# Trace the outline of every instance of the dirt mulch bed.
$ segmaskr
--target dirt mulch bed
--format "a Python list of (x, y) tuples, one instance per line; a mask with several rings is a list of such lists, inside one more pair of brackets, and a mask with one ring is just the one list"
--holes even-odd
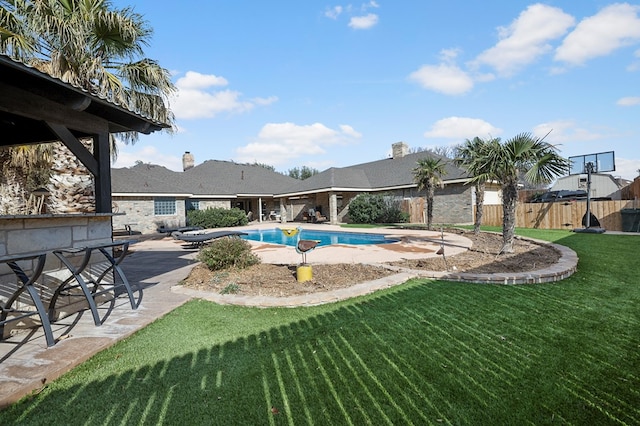
[(444, 257), (400, 261), (389, 263), (396, 266), (433, 271), (450, 271), (476, 273), (514, 273), (532, 271), (546, 268), (555, 264), (560, 258), (561, 253), (550, 245), (516, 237), (513, 244), (514, 252), (506, 254), (499, 254), (502, 247), (502, 234), (482, 232), (477, 235), (469, 231), (463, 231), (449, 230), (449, 232), (458, 232), (474, 242), (471, 249), (451, 257), (446, 256), (446, 246)]
[[(356, 284), (381, 278), (396, 273), (385, 268), (359, 264), (322, 264), (312, 265), (313, 280), (303, 283), (298, 283), (296, 277), (296, 265), (259, 264), (242, 270), (211, 271), (200, 263), (181, 284), (186, 287), (210, 292), (246, 295), (258, 295), (279, 297), (300, 295), (348, 287)], [(557, 263), (560, 253), (551, 246), (517, 238), (514, 242), (514, 254), (498, 254), (502, 244), (502, 235), (483, 232), (477, 235), (464, 231), (451, 231), (461, 233), (474, 242), (471, 250), (452, 256), (446, 256), (446, 246), (444, 257), (430, 258), (392, 262), (391, 265), (420, 270), (470, 272), (481, 273), (522, 272), (542, 269)]]

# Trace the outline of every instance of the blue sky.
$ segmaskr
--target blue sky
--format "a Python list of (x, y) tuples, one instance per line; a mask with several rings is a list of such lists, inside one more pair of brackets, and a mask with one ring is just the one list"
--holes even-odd
[(634, 179), (640, 166), (640, 4), (590, 0), (562, 0), (545, 2), (458, 0), (379, 0), (353, 3), (310, 0), (242, 1), (214, 1), (114, 0), (115, 7), (132, 6), (155, 30), (145, 54), (172, 72), (179, 92), (169, 103), (177, 118), (178, 132), (173, 135), (161, 133), (141, 137), (135, 145), (121, 145), (115, 167), (131, 166), (138, 160), (181, 170), (181, 157), (186, 150), (194, 154), (197, 164), (209, 159), (271, 164), (280, 172), (306, 165), (320, 170), (388, 158), (392, 142), (405, 141), (411, 148), (453, 146), (475, 136), (508, 139), (524, 131), (547, 138), (566, 157), (614, 150), (617, 176)]

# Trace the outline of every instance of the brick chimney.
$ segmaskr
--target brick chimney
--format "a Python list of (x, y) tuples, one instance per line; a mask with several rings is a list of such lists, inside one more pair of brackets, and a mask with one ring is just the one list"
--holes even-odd
[(187, 151), (183, 155), (182, 159), (183, 167), (183, 171), (185, 171), (189, 169), (194, 167), (194, 155)]
[(392, 159), (401, 158), (408, 154), (409, 146), (403, 142), (398, 142), (393, 144), (392, 145)]

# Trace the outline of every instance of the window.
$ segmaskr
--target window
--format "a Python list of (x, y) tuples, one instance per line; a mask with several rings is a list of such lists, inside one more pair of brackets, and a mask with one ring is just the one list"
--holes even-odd
[(154, 198), (154, 215), (176, 215), (176, 202), (175, 198), (169, 197), (165, 197), (161, 198)]
[(187, 211), (192, 210), (198, 210), (200, 209), (199, 202), (201, 200), (193, 200), (187, 199), (186, 202), (186, 209)]

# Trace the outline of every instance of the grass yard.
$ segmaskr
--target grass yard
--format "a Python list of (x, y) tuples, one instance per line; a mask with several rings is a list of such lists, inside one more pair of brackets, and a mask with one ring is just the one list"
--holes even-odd
[(524, 286), (491, 286), (419, 279), (366, 297), (322, 307), (265, 309), (222, 306), (202, 301), (192, 301), (52, 383), (43, 392), (0, 412), (0, 424), (107, 424), (255, 425), (284, 424), (362, 425), (367, 424), (546, 424), (623, 425), (640, 424), (640, 235), (578, 234), (562, 231), (517, 230), (519, 234), (557, 242), (576, 250), (580, 259), (577, 274), (560, 283)]

